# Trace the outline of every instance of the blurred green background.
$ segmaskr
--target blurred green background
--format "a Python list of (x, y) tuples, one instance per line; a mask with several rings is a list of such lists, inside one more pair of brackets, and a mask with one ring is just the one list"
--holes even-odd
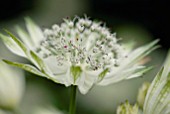
[[(168, 31), (169, 26), (167, 17), (168, 17), (167, 11), (168, 9), (168, 5), (166, 0), (158, 0), (156, 1), (148, 0), (85, 0), (19, 0), (6, 0), (1, 2), (0, 13), (0, 28), (2, 33), (4, 27), (13, 31), (16, 25), (20, 25), (24, 27), (24, 17), (27, 16), (31, 17), (40, 27), (48, 27), (55, 23), (59, 24), (63, 18), (68, 17), (74, 17), (75, 15), (82, 16), (86, 14), (93, 19), (97, 19), (106, 22), (108, 27), (111, 28), (112, 32), (116, 32), (119, 38), (123, 38), (123, 42), (136, 41), (136, 47), (147, 43), (157, 38), (161, 38), (160, 44), (162, 47), (150, 54), (151, 61), (146, 65), (153, 65), (154, 69), (142, 77), (129, 80), (103, 87), (96, 86), (89, 92), (85, 95), (83, 95), (78, 92), (77, 105), (77, 114), (114, 114), (118, 105), (128, 99), (133, 104), (136, 100), (138, 89), (144, 81), (152, 81), (156, 73), (162, 64), (164, 60), (167, 50), (169, 47), (170, 41), (168, 40), (169, 36)], [(24, 96), (20, 106), (23, 113), (26, 114), (30, 114), (33, 109), (37, 106), (45, 106), (49, 104), (53, 105), (61, 110), (66, 111), (68, 110), (69, 102), (69, 88), (67, 88), (62, 85), (56, 84), (49, 80), (39, 77), (25, 71), (26, 77), (26, 87)], [(27, 62), (24, 58), (17, 57), (10, 52), (4, 45), (0, 40), (0, 57), (12, 60), (16, 60), (22, 62)]]

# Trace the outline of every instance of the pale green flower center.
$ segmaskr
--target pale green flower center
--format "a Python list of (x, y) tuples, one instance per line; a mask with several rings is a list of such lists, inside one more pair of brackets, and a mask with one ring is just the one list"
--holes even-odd
[(94, 22), (90, 20), (86, 17), (87, 18), (82, 18), (76, 17), (72, 20), (66, 19), (65, 18), (63, 23), (59, 26), (60, 25), (53, 25), (51, 29), (46, 29), (44, 30), (44, 34), (45, 40), (41, 42), (40, 47), (36, 50), (37, 52), (42, 54), (44, 58), (48, 58), (50, 56), (55, 56), (58, 62), (58, 66), (62, 66), (65, 62), (69, 62), (71, 65), (76, 66), (82, 65), (91, 70), (105, 69), (112, 66), (117, 66), (119, 65), (121, 60), (125, 58), (124, 50), (123, 49), (117, 41), (116, 36), (115, 34), (111, 34), (108, 28), (105, 27), (101, 25), (103, 23), (98, 22)]

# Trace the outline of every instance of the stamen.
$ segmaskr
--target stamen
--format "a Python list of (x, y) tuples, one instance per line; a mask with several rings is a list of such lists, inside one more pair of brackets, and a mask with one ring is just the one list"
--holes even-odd
[(117, 43), (116, 35), (115, 33), (111, 34), (108, 28), (107, 28), (99, 22), (94, 22), (92, 21), (87, 17), (84, 18), (76, 17), (72, 20), (68, 19), (64, 19), (64, 21), (60, 26), (55, 24), (56, 25), (53, 25), (51, 29), (46, 29), (44, 30), (44, 34), (45, 40), (44, 40), (40, 43), (40, 47), (38, 47), (35, 51), (38, 53), (42, 52), (43, 58), (49, 59), (47, 57), (52, 56), (56, 57), (57, 61), (57, 65), (60, 66), (64, 65), (64, 62), (68, 62), (72, 64), (73, 65), (85, 65), (88, 69), (95, 70), (104, 69), (108, 67), (109, 65), (113, 65), (117, 66), (120, 65), (121, 60), (123, 60), (126, 56), (123, 55), (123, 49), (120, 44)]

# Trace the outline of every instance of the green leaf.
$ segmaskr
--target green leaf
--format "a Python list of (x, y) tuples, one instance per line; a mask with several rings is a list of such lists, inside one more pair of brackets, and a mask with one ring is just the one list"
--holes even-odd
[(46, 77), (45, 74), (41, 73), (39, 70), (32, 66), (27, 64), (20, 63), (14, 62), (7, 60), (3, 60), (4, 62), (12, 66), (14, 66), (25, 70), (40, 76), (45, 77)]
[(80, 67), (78, 66), (72, 66), (71, 68), (71, 72), (74, 79), (74, 84), (80, 75), (81, 75), (82, 71)]
[(104, 71), (99, 74), (99, 81), (101, 81), (106, 75), (106, 73), (110, 70), (108, 68), (104, 70)]

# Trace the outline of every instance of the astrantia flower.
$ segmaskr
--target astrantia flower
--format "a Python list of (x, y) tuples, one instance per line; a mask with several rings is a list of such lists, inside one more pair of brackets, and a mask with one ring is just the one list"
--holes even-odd
[(6, 63), (16, 66), (20, 67), (26, 70), (41, 76), (43, 76), (52, 80), (55, 82), (63, 84), (67, 86), (73, 85), (77, 85), (81, 93), (85, 94), (94, 84), (105, 85), (111, 84), (122, 80), (131, 78), (136, 77), (141, 75), (149, 69), (141, 66), (138, 62), (157, 47), (155, 44), (159, 41), (156, 40), (145, 46), (143, 46), (135, 50), (128, 53), (124, 50), (123, 46), (121, 46), (117, 38), (115, 33), (111, 33), (109, 29), (104, 26), (101, 22), (90, 21), (87, 17), (83, 18), (75, 17), (73, 20), (69, 19), (64, 19), (64, 22), (59, 25), (55, 24), (50, 28), (43, 31), (32, 21), (28, 18), (26, 18), (26, 25), (28, 33), (22, 29), (18, 27), (17, 32), (22, 41), (18, 39), (13, 35), (10, 32), (6, 31), (10, 36), (11, 38), (7, 36), (0, 34), (0, 35), (4, 42), (11, 51), (21, 56), (28, 58), (36, 67), (24, 64), (16, 63), (5, 60)]
[(138, 105), (133, 105), (135, 106), (130, 105), (128, 101), (124, 102), (126, 103), (120, 105), (117, 110), (117, 114), (138, 114), (139, 110), (138, 109)]
[[(146, 94), (146, 96), (145, 100), (144, 101), (144, 106), (142, 108), (141, 114), (170, 114), (170, 50), (169, 53), (165, 62), (165, 64), (163, 68), (159, 71), (157, 75), (154, 79), (149, 88), (147, 92), (147, 94), (146, 93), (146, 91), (142, 91), (145, 93), (139, 92), (141, 93), (138, 95), (142, 96), (140, 94), (144, 97), (143, 95)], [(127, 111), (131, 109), (130, 107), (125, 109), (121, 109), (123, 112), (123, 110)], [(135, 114), (139, 114), (139, 112), (135, 112), (137, 113), (132, 113)], [(119, 110), (120, 110), (120, 108), (116, 109)], [(123, 104), (125, 105), (128, 103)], [(125, 114), (127, 113), (122, 113)], [(147, 87), (146, 85), (145, 87)]]
[(8, 109), (12, 110), (18, 107), (19, 104), (23, 94), (24, 90), (24, 86), (25, 82), (24, 79), (23, 72), (19, 71), (21, 70), (10, 68), (12, 67), (8, 66), (1, 61), (0, 62), (0, 110), (1, 108), (4, 109)]
[(146, 114), (170, 114), (170, 50), (167, 57), (167, 61), (166, 59), (164, 67), (160, 70), (150, 86), (146, 96), (146, 100), (145, 98), (143, 113)]

